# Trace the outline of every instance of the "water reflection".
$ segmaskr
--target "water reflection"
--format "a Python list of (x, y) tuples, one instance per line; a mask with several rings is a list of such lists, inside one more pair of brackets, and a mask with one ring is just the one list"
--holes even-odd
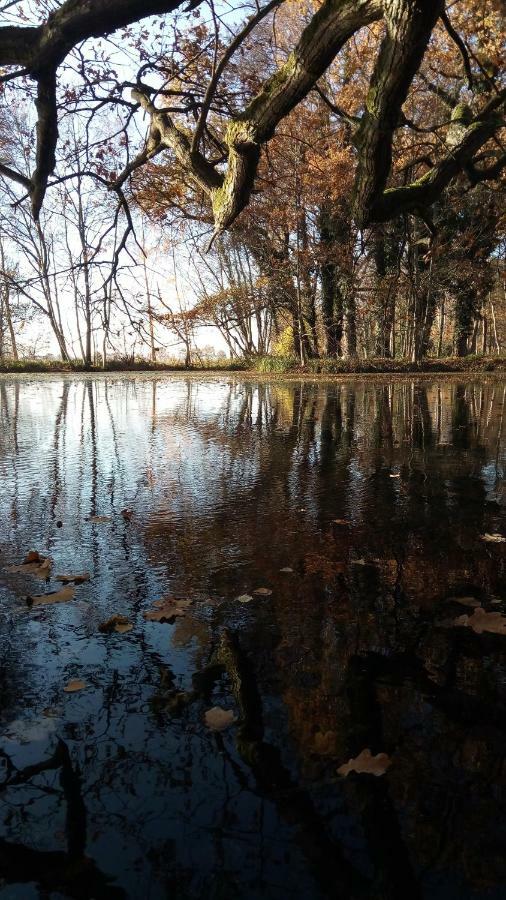
[[(506, 894), (505, 637), (451, 626), (456, 617), (470, 611), (457, 600), (472, 597), (487, 610), (501, 611), (506, 600), (504, 544), (481, 541), (483, 533), (505, 533), (503, 488), (505, 383), (492, 379), (467, 384), (427, 382), (321, 384), (106, 377), (93, 379), (0, 380), (0, 552), (3, 566), (18, 562), (31, 547), (51, 554), (57, 571), (91, 571), (92, 580), (78, 588), (74, 602), (30, 609), (23, 598), (35, 588), (28, 577), (0, 572), (0, 712), (2, 732), (0, 747), (0, 897), (39, 897), (56, 892), (72, 898), (407, 898), (501, 898)], [(338, 777), (336, 768), (366, 747), (392, 756), (387, 775)], [(189, 614), (169, 625), (145, 622), (143, 612), (165, 593), (193, 600)], [(213, 705), (234, 710), (239, 722), (221, 735), (207, 730), (202, 714)], [(115, 612), (129, 616), (135, 628), (126, 635), (102, 635), (97, 626)], [(273, 592), (243, 605), (235, 598), (260, 586)], [(62, 686), (73, 677), (86, 681), (86, 691), (65, 695)], [(110, 523), (90, 524), (94, 514), (110, 517)], [(124, 507), (134, 510), (129, 522), (119, 514)]]

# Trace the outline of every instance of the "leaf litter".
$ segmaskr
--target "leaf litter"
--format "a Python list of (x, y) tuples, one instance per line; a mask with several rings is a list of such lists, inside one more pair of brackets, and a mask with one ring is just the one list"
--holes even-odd
[(235, 716), (232, 710), (226, 710), (220, 707), (213, 707), (205, 712), (205, 722), (208, 728), (213, 731), (223, 731), (235, 722), (237, 721)]
[(144, 617), (147, 621), (151, 621), (165, 623), (172, 623), (176, 617), (185, 617), (186, 611), (192, 604), (192, 600), (181, 600), (171, 597), (167, 597), (154, 602), (151, 609), (144, 612)]
[(376, 755), (372, 755), (371, 750), (366, 747), (357, 757), (349, 759), (349, 761), (338, 768), (337, 773), (345, 777), (352, 772), (360, 774), (370, 774), (378, 777), (384, 774), (390, 766), (392, 762), (391, 758), (385, 753), (380, 753)]
[(453, 624), (456, 626), (470, 627), (476, 634), (481, 634), (485, 632), (503, 635), (506, 635), (506, 616), (498, 612), (487, 612), (479, 605), (473, 612), (471, 616), (465, 614), (455, 619)]
[(109, 633), (116, 632), (121, 634), (129, 632), (133, 629), (133, 625), (128, 618), (122, 615), (116, 614), (111, 617), (107, 620), (100, 624), (98, 630), (102, 633)]
[(72, 600), (75, 594), (75, 588), (71, 585), (67, 585), (59, 590), (44, 594), (27, 596), (26, 601), (30, 607), (35, 606), (52, 604), (66, 602)]
[(80, 691), (87, 687), (86, 683), (80, 679), (72, 679), (64, 686), (63, 691), (67, 693), (72, 693)]
[(8, 566), (5, 570), (10, 573), (29, 574), (39, 578), (46, 579), (50, 577), (52, 565), (52, 560), (48, 557), (44, 556), (37, 551), (31, 550), (27, 554), (22, 563), (18, 565)]
[(57, 581), (67, 584), (72, 582), (77, 585), (89, 581), (91, 576), (90, 573), (84, 572), (86, 573), (70, 574), (66, 574), (58, 575), (54, 578)]

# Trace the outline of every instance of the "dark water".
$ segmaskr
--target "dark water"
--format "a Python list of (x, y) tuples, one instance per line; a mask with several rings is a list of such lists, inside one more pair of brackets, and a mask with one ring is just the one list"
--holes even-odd
[[(281, 900), (288, 898), (428, 898), (506, 898), (506, 636), (454, 625), (455, 619), (474, 610), (456, 601), (470, 596), (487, 611), (501, 612), (506, 604), (505, 543), (483, 541), (483, 534), (506, 534), (503, 481), (506, 384), (500, 381), (313, 384), (114, 377), (105, 379), (0, 380), (0, 898), (174, 898)], [(59, 585), (4, 571), (32, 548), (54, 559), (53, 574), (87, 571), (92, 575), (69, 602), (30, 607), (24, 598)], [(384, 775), (338, 774), (336, 769), (366, 748), (388, 754), (392, 763)], [(142, 614), (167, 594), (193, 602), (172, 624), (145, 621)], [(214, 705), (233, 711), (238, 721), (221, 733), (208, 730), (203, 715)], [(126, 634), (102, 634), (97, 627), (113, 614), (125, 614), (135, 626)], [(273, 591), (246, 604), (236, 600), (260, 586)], [(86, 689), (68, 694), (62, 688), (77, 677)], [(90, 515), (111, 516), (111, 522), (91, 524)]]

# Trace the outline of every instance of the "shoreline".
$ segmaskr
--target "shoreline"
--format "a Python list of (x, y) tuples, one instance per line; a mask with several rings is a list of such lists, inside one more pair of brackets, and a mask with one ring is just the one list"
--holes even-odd
[(169, 380), (213, 380), (224, 379), (232, 381), (262, 382), (269, 383), (275, 382), (294, 383), (300, 382), (313, 383), (335, 383), (353, 381), (399, 381), (462, 380), (471, 381), (476, 379), (501, 381), (506, 379), (506, 367), (491, 370), (477, 367), (459, 370), (431, 369), (405, 370), (347, 371), (332, 373), (319, 373), (299, 371), (283, 372), (259, 372), (255, 370), (215, 369), (133, 369), (93, 370), (89, 371), (61, 369), (51, 369), (39, 371), (0, 370), (0, 383), (12, 380), (38, 380), (45, 381), (56, 379), (84, 380), (89, 378), (102, 380), (137, 379), (141, 380), (157, 378)]
[(339, 378), (413, 376), (479, 375), (506, 374), (506, 354), (492, 356), (442, 357), (438, 358), (428, 357), (417, 363), (402, 359), (373, 358), (353, 361), (344, 359), (323, 358), (311, 360), (304, 366), (295, 365), (294, 361), (280, 357), (261, 357), (254, 363), (238, 360), (210, 360), (208, 364), (186, 367), (175, 362), (154, 364), (141, 360), (128, 364), (113, 361), (104, 369), (100, 367), (85, 367), (79, 364), (73, 365), (61, 361), (27, 360), (0, 362), (0, 376), (27, 375), (64, 375), (74, 377), (101, 377), (113, 375), (160, 375), (192, 377), (206, 375), (227, 375), (246, 378), (295, 380), (306, 379), (322, 380)]

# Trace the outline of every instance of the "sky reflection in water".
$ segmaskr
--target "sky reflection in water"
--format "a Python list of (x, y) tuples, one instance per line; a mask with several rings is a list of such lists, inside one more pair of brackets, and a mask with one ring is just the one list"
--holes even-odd
[[(503, 492), (505, 384), (495, 379), (467, 382), (258, 383), (221, 377), (209, 379), (108, 376), (0, 379), (0, 898), (10, 898), (263, 898), (504, 898), (506, 894), (506, 637), (452, 625), (457, 617), (473, 611), (456, 600), (472, 597), (489, 612), (505, 608), (505, 544), (484, 542), (481, 535), (506, 533)], [(34, 548), (54, 559), (53, 573), (88, 571), (93, 575), (71, 602), (29, 609), (24, 597), (59, 586), (4, 571)], [(337, 774), (337, 767), (366, 748), (391, 755), (392, 765), (382, 777)], [(193, 601), (185, 616), (168, 625), (145, 621), (142, 614), (166, 594)], [(213, 705), (233, 710), (239, 721), (220, 735), (207, 730), (203, 713)], [(97, 627), (113, 614), (126, 614), (135, 626), (128, 634), (101, 634)], [(85, 680), (87, 690), (69, 695), (62, 690), (71, 677)], [(273, 593), (240, 605), (237, 596), (268, 587)], [(111, 522), (90, 524), (93, 515), (110, 516)]]

